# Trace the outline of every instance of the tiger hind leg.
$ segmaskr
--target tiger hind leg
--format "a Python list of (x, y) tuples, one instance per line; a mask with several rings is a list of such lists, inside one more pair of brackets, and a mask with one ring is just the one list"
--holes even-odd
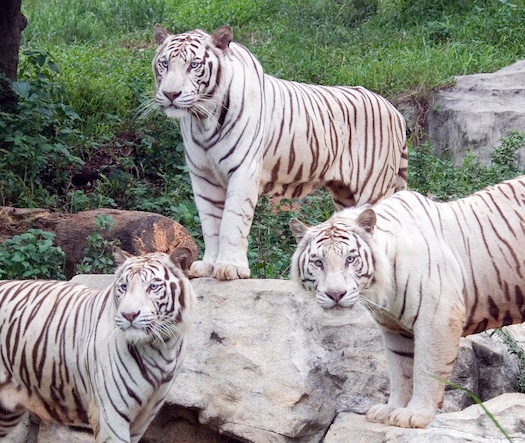
[(348, 185), (342, 182), (336, 181), (331, 181), (325, 184), (331, 195), (334, 205), (337, 211), (342, 210), (346, 208), (355, 206), (356, 202), (353, 192), (349, 189)]
[(25, 408), (18, 408), (14, 410), (10, 410), (4, 407), (0, 403), (0, 438), (7, 436), (18, 424), (22, 418), (26, 411)]

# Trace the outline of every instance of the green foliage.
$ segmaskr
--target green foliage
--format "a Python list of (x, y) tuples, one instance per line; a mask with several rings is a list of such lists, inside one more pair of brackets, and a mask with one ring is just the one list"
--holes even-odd
[(288, 227), (289, 218), (297, 217), (307, 224), (317, 224), (329, 218), (334, 213), (334, 207), (329, 192), (320, 190), (302, 199), (289, 200), (285, 198), (277, 203), (265, 196), (260, 196), (256, 209), (249, 237), (249, 248), (248, 257), (253, 278), (288, 278), (290, 259), (296, 247), (296, 242)]
[(22, 4), (29, 19), (28, 28), (23, 32), (24, 44), (52, 52), (64, 71), (64, 85), (71, 97), (71, 104), (82, 116), (84, 108), (90, 115), (83, 115), (83, 124), (95, 130), (104, 123), (103, 114), (114, 114), (126, 119), (135, 102), (137, 88), (151, 97), (152, 87), (151, 61), (154, 52), (153, 25), (158, 21), (175, 33), (199, 27), (209, 32), (226, 23), (233, 27), (236, 40), (246, 45), (260, 60), (268, 73), (292, 80), (330, 84), (363, 85), (391, 99), (415, 90), (429, 92), (432, 88), (448, 83), (453, 75), (491, 71), (523, 57), (525, 52), (522, 42), (522, 24), (525, 20), (525, 1), (463, 0), (456, 2), (450, 0), (418, 2), (414, 0), (355, 0), (340, 2), (329, 0), (257, 0), (249, 2), (242, 0), (223, 1), (213, 0), (148, 0), (144, 1), (92, 0), (85, 2), (78, 0), (43, 2), (29, 0)]
[(523, 172), (517, 164), (517, 151), (525, 146), (525, 134), (520, 131), (511, 131), (508, 136), (501, 140), (501, 145), (493, 149), (491, 156), (492, 164), (487, 166), (481, 163), (473, 152), (468, 152), (461, 165), (457, 166), (454, 161), (446, 158), (440, 158), (433, 155), (431, 146), (425, 144), (409, 150), (409, 188), (443, 201), (466, 196), (485, 187), (516, 176)]
[(114, 223), (111, 217), (99, 213), (95, 218), (95, 230), (88, 235), (87, 240), (87, 246), (84, 251), (84, 258), (77, 266), (76, 270), (78, 274), (91, 274), (112, 273), (114, 270), (114, 264), (112, 252), (114, 246), (119, 246), (120, 242), (118, 239), (108, 240), (105, 237), (109, 234)]
[(23, 5), (25, 12), (33, 18), (23, 36), (28, 40), (45, 40), (53, 42), (64, 42), (71, 44), (103, 40), (107, 35), (124, 34), (147, 27), (154, 23), (163, 21), (167, 2), (163, 0), (82, 0), (51, 1), (42, 3), (35, 0), (26, 0)]
[(55, 234), (37, 229), (30, 229), (25, 233), (6, 240), (0, 244), (0, 279), (35, 279), (40, 278), (65, 280), (64, 269), (66, 256), (62, 248), (53, 245)]
[(20, 80), (11, 84), (18, 99), (16, 107), (11, 112), (0, 112), (0, 186), (0, 205), (15, 201), (22, 207), (49, 206), (57, 202), (55, 191), (67, 185), (65, 174), (82, 164), (80, 158), (72, 154), (68, 144), (73, 142), (78, 143), (82, 138), (80, 133), (74, 128), (79, 116), (69, 107), (60, 102), (61, 91), (54, 81), (59, 70), (47, 54), (37, 51), (25, 51), (25, 61), (21, 66)]

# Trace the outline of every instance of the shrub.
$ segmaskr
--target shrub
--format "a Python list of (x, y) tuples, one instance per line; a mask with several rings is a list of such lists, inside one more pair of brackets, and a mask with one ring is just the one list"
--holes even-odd
[(114, 270), (114, 264), (112, 252), (114, 246), (118, 246), (120, 243), (119, 239), (106, 240), (103, 234), (109, 233), (114, 223), (111, 217), (99, 213), (95, 218), (95, 230), (87, 236), (87, 246), (84, 251), (84, 257), (77, 267), (76, 271), (80, 274), (89, 274), (112, 273)]
[(520, 131), (511, 131), (507, 137), (501, 139), (501, 144), (493, 149), (491, 154), (492, 164), (487, 166), (481, 163), (472, 152), (467, 153), (461, 165), (457, 166), (452, 159), (436, 157), (432, 153), (432, 148), (428, 143), (409, 150), (409, 189), (414, 190), (437, 199), (445, 201), (466, 196), (483, 188), (501, 181), (512, 178), (520, 174), (522, 170), (518, 164), (517, 159), (518, 150), (525, 147), (525, 134)]
[(5, 240), (0, 246), (0, 279), (35, 279), (40, 278), (65, 280), (64, 269), (66, 256), (62, 248), (53, 245), (55, 234), (37, 229), (29, 229), (26, 233), (14, 236), (13, 238)]
[(81, 159), (72, 153), (70, 146), (71, 142), (78, 143), (82, 136), (74, 128), (79, 117), (71, 108), (60, 102), (60, 90), (53, 81), (58, 69), (46, 53), (35, 51), (25, 51), (26, 61), (21, 66), (21, 78), (30, 77), (32, 81), (22, 80), (12, 83), (11, 87), (19, 101), (11, 112), (0, 112), (0, 169), (2, 173), (0, 177), (0, 188), (1, 204), (6, 205), (12, 204), (23, 207), (51, 206), (57, 203), (58, 199), (56, 192), (68, 184), (70, 170), (82, 165)]

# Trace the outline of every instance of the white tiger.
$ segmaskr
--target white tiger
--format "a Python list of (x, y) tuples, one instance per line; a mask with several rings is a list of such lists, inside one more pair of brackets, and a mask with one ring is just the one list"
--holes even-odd
[(44, 421), (71, 425), (89, 425), (93, 430), (97, 443), (138, 442), (160, 407), (180, 367), (186, 343), (185, 336), (192, 326), (196, 299), (191, 285), (181, 268), (189, 268), (191, 253), (185, 248), (179, 248), (171, 254), (151, 253), (137, 258), (117, 248), (114, 253), (117, 262), (122, 262), (115, 274), (115, 283), (101, 291), (70, 282), (5, 280), (0, 282), (0, 438), (7, 435), (18, 423), (27, 409)]
[(248, 236), (259, 194), (292, 198), (301, 197), (322, 186), (328, 188), (338, 209), (364, 203), (374, 203), (395, 192), (406, 188), (407, 166), (406, 130), (404, 118), (386, 99), (361, 87), (324, 87), (281, 80), (265, 74), (259, 62), (244, 46), (233, 42), (233, 31), (227, 26), (219, 27), (211, 36), (200, 29), (172, 36), (161, 25), (155, 25), (155, 35), (159, 45), (153, 63), (156, 86), (156, 103), (168, 116), (179, 120), (195, 199), (201, 222), (205, 245), (204, 257), (192, 265), (191, 274), (195, 277), (211, 276), (224, 280), (250, 277), (247, 255)]
[(525, 175), (485, 189), (466, 198), (447, 203), (437, 203), (415, 192), (405, 191), (396, 194), (373, 207), (345, 209), (325, 222), (310, 228), (295, 219), (290, 220), (290, 226), (299, 243), (292, 259), (292, 277), (327, 311), (349, 314), (354, 306), (365, 306), (381, 328), (385, 343), (391, 390), (388, 404), (374, 406), (367, 413), (368, 420), (406, 427), (425, 427), (433, 418), (444, 397), (444, 380), (449, 377), (456, 357), (460, 337), (500, 326), (524, 322), (525, 315)]

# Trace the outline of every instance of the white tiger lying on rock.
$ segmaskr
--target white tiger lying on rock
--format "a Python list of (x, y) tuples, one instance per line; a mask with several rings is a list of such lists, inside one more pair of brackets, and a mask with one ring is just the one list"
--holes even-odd
[(233, 33), (229, 27), (223, 25), (210, 35), (198, 29), (173, 36), (160, 25), (155, 25), (155, 34), (158, 47), (153, 66), (157, 90), (155, 100), (166, 115), (179, 120), (190, 177), (204, 237), (205, 249), (203, 258), (192, 265), (192, 277), (213, 277), (223, 280), (250, 277), (247, 255), (248, 236), (259, 194), (291, 198), (304, 196), (323, 185), (329, 190), (337, 209), (365, 203), (375, 203), (398, 190), (406, 189), (407, 162), (406, 131), (404, 118), (386, 99), (361, 87), (326, 87), (285, 81), (265, 74), (259, 62), (245, 47), (232, 41)]
[(93, 430), (97, 442), (138, 442), (162, 404), (179, 369), (185, 347), (185, 335), (192, 326), (196, 299), (191, 284), (180, 267), (188, 269), (192, 255), (186, 248), (179, 248), (170, 254), (154, 253), (136, 257), (118, 249), (114, 250), (115, 260), (122, 263), (116, 272), (114, 284), (101, 291), (69, 282), (45, 281), (0, 281), (0, 438), (8, 434), (18, 423), (27, 409), (46, 422), (56, 422), (68, 425), (89, 425)]
[(405, 427), (425, 427), (433, 418), (444, 397), (444, 380), (449, 377), (456, 357), (460, 337), (504, 325), (523, 322), (525, 315), (525, 175), (485, 189), (466, 198), (448, 203), (437, 203), (415, 192), (405, 191), (396, 194), (373, 207), (347, 209), (336, 214), (327, 221), (314, 227), (308, 227), (296, 219), (290, 220), (290, 226), (299, 243), (292, 259), (292, 276), (327, 311), (345, 313), (355, 306), (364, 306), (381, 327), (385, 343), (391, 390), (388, 405), (375, 405), (366, 414), (367, 420)]

